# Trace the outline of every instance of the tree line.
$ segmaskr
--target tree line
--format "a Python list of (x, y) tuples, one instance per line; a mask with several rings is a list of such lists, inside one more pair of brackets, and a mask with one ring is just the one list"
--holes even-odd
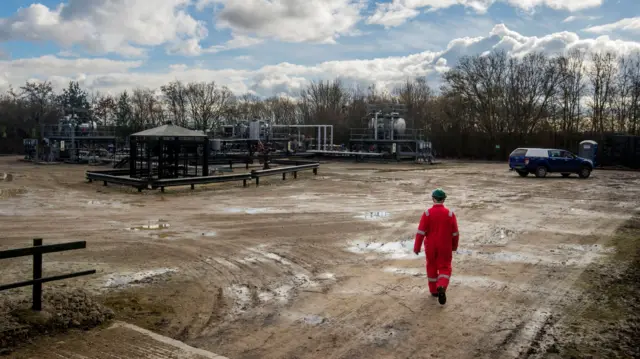
[(367, 104), (384, 103), (401, 103), (407, 106), (407, 126), (424, 129), (440, 155), (456, 157), (502, 158), (515, 147), (524, 145), (567, 148), (576, 151), (577, 141), (588, 138), (599, 139), (608, 133), (640, 135), (640, 54), (620, 56), (610, 52), (596, 53), (574, 50), (559, 56), (547, 56), (541, 52), (513, 58), (503, 51), (462, 57), (456, 65), (443, 74), (440, 87), (434, 90), (424, 77), (412, 78), (390, 90), (372, 85), (366, 88), (348, 85), (340, 79), (312, 82), (294, 98), (274, 97), (263, 99), (251, 94), (235, 94), (226, 87), (213, 82), (171, 82), (158, 89), (137, 88), (114, 95), (88, 92), (73, 81), (61, 93), (56, 93), (50, 82), (29, 82), (0, 96), (0, 152), (20, 152), (22, 138), (38, 138), (43, 124), (56, 124), (62, 116), (73, 114), (83, 121), (94, 121), (100, 125), (116, 126), (121, 136), (170, 121), (181, 126), (204, 131), (214, 130), (224, 123), (255, 119), (272, 119), (279, 124), (334, 124), (336, 143), (348, 142), (349, 128), (366, 127)]

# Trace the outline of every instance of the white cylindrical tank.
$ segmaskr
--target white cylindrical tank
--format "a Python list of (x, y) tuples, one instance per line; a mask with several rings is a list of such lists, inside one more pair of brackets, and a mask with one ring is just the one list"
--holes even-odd
[(406, 123), (404, 119), (403, 118), (399, 118), (395, 120), (394, 123), (393, 127), (396, 132), (396, 133), (401, 135), (405, 133), (406, 127)]
[(249, 139), (252, 140), (259, 140), (260, 138), (260, 131), (261, 129), (260, 122), (256, 120), (249, 122)]
[(212, 150), (217, 152), (220, 151), (221, 151), (221, 140), (219, 139), (212, 139), (211, 143), (212, 145)]
[(369, 129), (373, 129), (375, 126), (375, 120), (376, 122), (375, 118), (370, 118), (368, 126)]

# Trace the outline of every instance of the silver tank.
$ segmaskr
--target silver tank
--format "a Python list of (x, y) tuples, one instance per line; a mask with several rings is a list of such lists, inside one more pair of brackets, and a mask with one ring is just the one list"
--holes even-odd
[(395, 119), (393, 127), (396, 132), (396, 133), (401, 135), (405, 133), (406, 129), (406, 121), (402, 118), (399, 118)]
[(211, 143), (212, 145), (212, 150), (217, 152), (220, 151), (221, 151), (221, 140), (219, 139), (212, 139)]
[(249, 139), (252, 140), (259, 140), (260, 138), (260, 121), (254, 120), (249, 123)]

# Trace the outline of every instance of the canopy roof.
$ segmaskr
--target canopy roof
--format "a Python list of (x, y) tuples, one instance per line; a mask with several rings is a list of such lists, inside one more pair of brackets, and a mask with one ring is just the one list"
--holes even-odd
[(135, 137), (196, 137), (203, 138), (208, 136), (200, 132), (191, 130), (178, 126), (169, 123), (155, 128), (149, 129), (135, 133), (130, 136)]

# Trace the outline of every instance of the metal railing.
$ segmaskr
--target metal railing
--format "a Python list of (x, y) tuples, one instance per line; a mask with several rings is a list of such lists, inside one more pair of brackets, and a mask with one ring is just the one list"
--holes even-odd
[(313, 170), (314, 175), (316, 175), (319, 167), (319, 163), (315, 163), (305, 164), (300, 165), (283, 167), (279, 167), (271, 169), (257, 170), (251, 170), (251, 176), (256, 179), (256, 186), (259, 186), (259, 181), (260, 177), (282, 174), (282, 180), (286, 180), (286, 173), (293, 173), (295, 179), (297, 176), (297, 172), (299, 171), (311, 169)]
[(273, 163), (288, 164), (293, 164), (292, 166), (278, 167), (270, 169), (257, 170), (253, 170), (249, 173), (209, 176), (156, 179), (141, 179), (128, 177), (129, 172), (125, 169), (121, 170), (91, 171), (86, 171), (86, 177), (89, 182), (96, 181), (102, 181), (105, 186), (109, 183), (131, 186), (137, 188), (139, 193), (146, 188), (155, 189), (159, 187), (163, 193), (165, 187), (190, 185), (192, 190), (198, 184), (202, 184), (217, 183), (243, 180), (243, 186), (247, 187), (247, 182), (255, 178), (258, 187), (260, 177), (281, 174), (284, 181), (287, 173), (293, 173), (294, 178), (297, 178), (297, 172), (311, 169), (316, 176), (320, 163), (316, 162), (301, 160), (288, 160), (280, 159)]
[[(420, 129), (405, 129), (404, 134), (394, 134), (393, 139), (391, 139), (387, 134), (386, 137), (380, 129), (378, 132), (378, 140), (395, 140), (401, 141), (416, 140), (424, 140), (424, 130)], [(352, 128), (350, 131), (350, 140), (376, 141), (375, 135), (373, 129), (365, 128)]]
[(98, 181), (102, 181), (104, 186), (107, 186), (108, 183), (112, 183), (130, 186), (137, 188), (140, 193), (144, 188), (148, 188), (149, 184), (147, 180), (145, 179), (134, 178), (128, 177), (129, 173), (129, 170), (109, 170), (107, 171), (86, 171), (86, 177), (89, 182)]
[(202, 184), (219, 183), (243, 180), (243, 186), (246, 187), (248, 181), (252, 180), (252, 176), (249, 172), (244, 174), (236, 174), (212, 176), (193, 177), (185, 178), (175, 178), (154, 180), (152, 183), (152, 188), (160, 188), (163, 193), (164, 191), (164, 187), (190, 185), (193, 190), (196, 184)]
[(0, 291), (18, 288), (28, 286), (32, 286), (32, 310), (37, 311), (42, 311), (42, 284), (44, 283), (88, 275), (95, 274), (96, 270), (91, 270), (67, 274), (48, 277), (42, 277), (42, 254), (59, 252), (86, 248), (86, 241), (82, 241), (47, 245), (42, 245), (43, 239), (33, 239), (33, 246), (24, 248), (15, 249), (0, 251), (0, 260), (5, 259), (29, 256), (33, 256), (33, 274), (31, 280), (4, 285), (0, 285)]
[(62, 139), (69, 139), (74, 138), (79, 140), (91, 138), (116, 138), (116, 128), (111, 126), (99, 126), (95, 128), (82, 128), (78, 126), (74, 127), (67, 125), (45, 125), (42, 130), (43, 138)]

